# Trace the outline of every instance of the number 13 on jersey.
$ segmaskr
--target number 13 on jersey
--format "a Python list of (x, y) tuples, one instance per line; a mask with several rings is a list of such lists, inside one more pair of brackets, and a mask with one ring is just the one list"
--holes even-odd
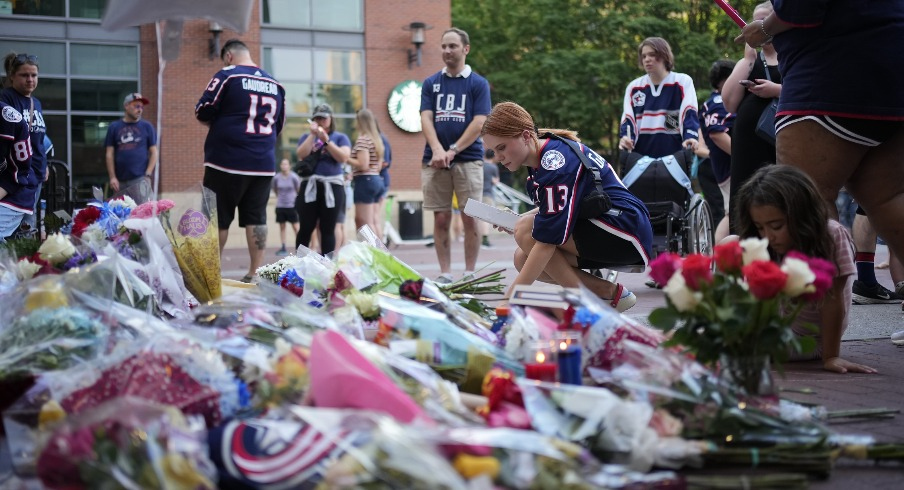
[[(275, 115), (277, 108), (277, 102), (275, 98), (267, 96), (260, 96), (256, 94), (249, 94), (250, 100), (248, 118), (246, 124), (246, 134), (262, 134), (267, 135), (272, 134), (273, 130), (272, 126), (275, 122)], [(258, 122), (257, 119), (259, 105), (263, 107), (267, 107), (266, 112), (263, 112), (264, 121)]]

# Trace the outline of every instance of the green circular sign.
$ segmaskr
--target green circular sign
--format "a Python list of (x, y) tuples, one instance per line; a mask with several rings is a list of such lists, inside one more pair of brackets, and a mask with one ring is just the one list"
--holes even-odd
[(407, 80), (397, 85), (391, 92), (388, 101), (388, 111), (391, 119), (399, 128), (407, 132), (417, 133), (422, 130), (420, 113), (421, 93), (422, 83), (415, 80)]

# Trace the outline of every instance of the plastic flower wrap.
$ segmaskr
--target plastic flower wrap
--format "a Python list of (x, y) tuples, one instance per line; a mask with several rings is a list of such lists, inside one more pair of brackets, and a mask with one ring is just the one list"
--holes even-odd
[(250, 383), (254, 396), (254, 404), (263, 408), (272, 408), (287, 403), (301, 403), (310, 386), (310, 349), (304, 346), (291, 344), (281, 339), (277, 339), (274, 352), (268, 357), (266, 367), (256, 375), (248, 372), (242, 377), (245, 381)]
[[(360, 242), (350, 242), (338, 250), (335, 259), (337, 268), (348, 280), (351, 286), (359, 290), (397, 292), (402, 283), (407, 280), (418, 280), (421, 276), (389, 252)], [(340, 291), (344, 289), (337, 287)]]
[(408, 300), (380, 297), (380, 305), (383, 312), (377, 342), (390, 347), (393, 351), (428, 364), (445, 377), (457, 382), (463, 390), (472, 393), (479, 393), (483, 378), (496, 363), (520, 375), (524, 373), (523, 365), (498, 346), (454, 324), (447, 315)]
[(247, 389), (228, 368), (219, 352), (176, 332), (162, 332), (153, 338), (119, 344), (110, 355), (67, 371), (56, 371), (41, 378), (40, 383), (67, 414), (83, 412), (116, 397), (130, 396), (177, 407), (187, 415), (198, 415), (203, 417), (209, 427), (216, 426), (223, 418), (232, 416), (248, 404)]
[(38, 308), (18, 318), (0, 332), (0, 379), (27, 374), (35, 375), (46, 371), (66, 369), (84, 361), (92, 359), (103, 353), (110, 332), (97, 316), (81, 308), (61, 307), (59, 308)]
[(454, 383), (441, 377), (427, 365), (397, 354), (388, 349), (370, 342), (355, 340), (351, 342), (358, 352), (389, 378), (421, 407), (429, 418), (451, 427), (484, 425), (483, 421), (466, 405), (462, 394)]
[(53, 432), (40, 454), (37, 465), (37, 474), (46, 489), (67, 489), (134, 488), (168, 490), (188, 490), (215, 489), (216, 470), (208, 458), (202, 423), (185, 418), (179, 410), (139, 399), (127, 397), (115, 399), (99, 406), (93, 410), (67, 420)]
[[(197, 305), (198, 301), (186, 288), (180, 266), (174, 254), (172, 246), (159, 220), (149, 216), (152, 219), (140, 218), (146, 214), (140, 211), (145, 206), (157, 204), (157, 202), (148, 202), (139, 206), (124, 223), (125, 228), (137, 232), (143, 239), (143, 246), (146, 251), (146, 258), (142, 263), (146, 266), (138, 274), (151, 286), (155, 293), (158, 303), (163, 311), (171, 317), (184, 317), (188, 309)], [(157, 210), (164, 211), (172, 208), (172, 200), (166, 207), (163, 199)]]
[(641, 324), (630, 317), (619, 313), (586, 288), (581, 287), (579, 296), (575, 298), (566, 293), (566, 297), (576, 308), (572, 327), (583, 331), (582, 348), (582, 373), (591, 368), (609, 369), (618, 358), (623, 355), (625, 342), (630, 341), (657, 347), (665, 338), (661, 332)]
[(372, 412), (293, 406), (270, 411), (267, 416), (229, 421), (208, 433), (211, 456), (220, 473), (220, 485), (226, 488), (241, 489), (282, 488), (401, 488), (466, 489), (466, 484), (434, 445), (421, 436), (422, 428), (401, 425), (389, 417)]
[[(651, 263), (651, 277), (665, 285), (667, 305), (652, 312), (649, 321), (658, 328), (673, 333), (667, 345), (680, 345), (695, 355), (700, 362), (711, 366), (722, 355), (732, 358), (768, 355), (780, 367), (792, 352), (807, 352), (815, 346), (814, 338), (797, 336), (792, 333), (791, 325), (804, 303), (820, 299), (831, 285), (834, 268), (819, 259), (812, 259), (799, 254), (789, 254), (780, 265), (771, 261), (766, 250), (768, 240), (748, 239), (716, 246), (713, 258), (693, 253), (683, 259), (673, 254), (663, 254)], [(710, 268), (713, 262), (717, 265), (714, 273)]]
[[(623, 464), (636, 471), (648, 471), (654, 466), (677, 468), (687, 465), (697, 466), (701, 464), (700, 455), (706, 447), (706, 443), (698, 443), (677, 438), (660, 438), (651, 426), (654, 410), (651, 404), (642, 400), (625, 400), (605, 388), (532, 381), (520, 378), (516, 381), (521, 389), (525, 407), (530, 415), (533, 428), (541, 434), (553, 436), (584, 445), (604, 461)], [(681, 449), (675, 450), (676, 445)]]
[(300, 245), (297, 255), (290, 255), (274, 263), (263, 266), (257, 269), (257, 274), (263, 279), (286, 289), (302, 299), (307, 304), (319, 307), (324, 305), (335, 271), (335, 266), (332, 262), (307, 248)]
[(123, 304), (155, 315), (159, 313), (159, 306), (155, 292), (149, 284), (145, 266), (118, 253), (111, 244), (107, 244), (104, 252), (106, 259), (70, 272), (64, 276), (66, 287), (78, 291), (101, 298), (110, 299)]
[(174, 208), (161, 212), (159, 218), (170, 241), (177, 261), (182, 271), (185, 287), (201, 302), (206, 302), (221, 296), (221, 280), (220, 255), (217, 218), (216, 195), (207, 188), (201, 187), (200, 192), (194, 195), (189, 202), (177, 204)]

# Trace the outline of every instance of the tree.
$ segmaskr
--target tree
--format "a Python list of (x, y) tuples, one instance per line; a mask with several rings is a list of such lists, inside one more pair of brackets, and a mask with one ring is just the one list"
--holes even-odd
[[(628, 82), (643, 73), (638, 65), (637, 46), (645, 37), (658, 36), (669, 40), (676, 57), (676, 69), (693, 77), (700, 98), (709, 94), (708, 74), (711, 63), (720, 58), (739, 59), (743, 54), (742, 46), (732, 43), (739, 28), (710, 0), (651, 0), (641, 1), (593, 0), (454, 0), (452, 7), (453, 24), (469, 32), (473, 49), (467, 61), (491, 82), (493, 102), (515, 101), (531, 112), (539, 126), (576, 129), (586, 143), (611, 160), (616, 151), (624, 91)], [(735, 5), (744, 17), (749, 17), (757, 2), (736, 0)]]

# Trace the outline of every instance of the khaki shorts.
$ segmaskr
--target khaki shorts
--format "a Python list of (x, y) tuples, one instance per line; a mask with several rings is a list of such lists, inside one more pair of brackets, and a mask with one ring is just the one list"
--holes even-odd
[(439, 169), (429, 166), (422, 168), (422, 188), (424, 196), (423, 211), (439, 212), (443, 211), (452, 212), (452, 195), (454, 190), (461, 210), (470, 198), (480, 201), (482, 197), (483, 181), (483, 162), (478, 160), (467, 162), (456, 162), (451, 169)]

